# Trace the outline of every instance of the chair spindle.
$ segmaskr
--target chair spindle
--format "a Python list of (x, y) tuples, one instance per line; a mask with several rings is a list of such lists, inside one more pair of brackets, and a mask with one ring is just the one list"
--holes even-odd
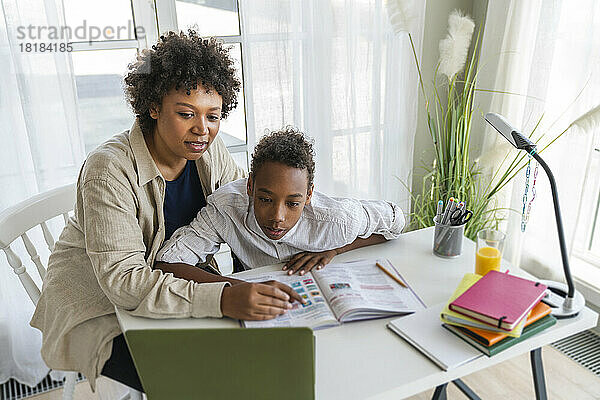
[(17, 275), (30, 298), (36, 305), (40, 297), (40, 291), (36, 284), (26, 270), (21, 260), (14, 252), (9, 246), (3, 249), (7, 258), (9, 264)]
[(40, 223), (40, 225), (42, 229), (43, 235), (47, 245), (50, 252), (52, 252), (52, 251), (54, 247), (54, 239), (45, 221), (44, 221)]
[(40, 258), (35, 247), (29, 238), (26, 232), (21, 235), (21, 237), (26, 249), (31, 259), (35, 265), (37, 269), (39, 275), (43, 281), (45, 279), (46, 269), (42, 263)]

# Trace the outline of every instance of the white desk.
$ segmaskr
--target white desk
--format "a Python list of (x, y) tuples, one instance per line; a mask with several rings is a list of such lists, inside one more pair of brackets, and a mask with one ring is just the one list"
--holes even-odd
[[(491, 358), (483, 357), (455, 369), (445, 372), (399, 337), (385, 327), (389, 319), (356, 322), (315, 332), (316, 342), (316, 398), (321, 399), (396, 399), (410, 396), (504, 361), (592, 327), (596, 325), (598, 315), (586, 307), (577, 317), (560, 321), (551, 328)], [(474, 270), (475, 243), (464, 240), (462, 256), (454, 259), (443, 259), (432, 255), (432, 227), (403, 235), (397, 240), (352, 251), (336, 257), (333, 262), (365, 258), (388, 258), (428, 306), (447, 301), (464, 274)], [(231, 327), (240, 328), (236, 320), (220, 319), (154, 320), (132, 316), (119, 310), (117, 314), (122, 329), (171, 329)], [(524, 271), (510, 268), (511, 273), (527, 276)]]

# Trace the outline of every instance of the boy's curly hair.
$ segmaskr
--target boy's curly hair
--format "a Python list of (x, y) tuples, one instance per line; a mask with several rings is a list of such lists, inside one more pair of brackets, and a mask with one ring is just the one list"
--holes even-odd
[(150, 117), (149, 112), (152, 106), (160, 105), (164, 96), (172, 89), (178, 90), (184, 88), (188, 94), (200, 84), (209, 90), (215, 90), (222, 98), (221, 118), (225, 118), (238, 104), (237, 97), (241, 84), (236, 75), (232, 60), (226, 48), (214, 38), (202, 38), (191, 28), (187, 33), (180, 33), (170, 32), (160, 37), (159, 41), (149, 49), (143, 50), (137, 57), (136, 61), (128, 65), (128, 71), (124, 79), (126, 96), (138, 120), (142, 131), (146, 134), (152, 132), (156, 121)]
[(257, 172), (266, 162), (277, 162), (295, 168), (307, 170), (308, 185), (309, 189), (313, 185), (315, 165), (314, 158), (313, 140), (308, 137), (297, 129), (291, 126), (288, 126), (281, 130), (273, 131), (262, 137), (255, 147), (252, 157), (250, 173), (253, 178)]

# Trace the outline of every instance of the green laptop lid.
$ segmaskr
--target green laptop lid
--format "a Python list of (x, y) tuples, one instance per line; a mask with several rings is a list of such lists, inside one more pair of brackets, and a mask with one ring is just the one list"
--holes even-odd
[(314, 336), (310, 328), (267, 328), (263, 329), (177, 329), (131, 330), (124, 333), (143, 386), (149, 400), (206, 399), (314, 399), (315, 381)]

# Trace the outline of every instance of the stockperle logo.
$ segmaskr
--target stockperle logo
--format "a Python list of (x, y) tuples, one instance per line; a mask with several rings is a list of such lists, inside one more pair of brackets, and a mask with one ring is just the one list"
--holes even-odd
[(106, 40), (125, 40), (133, 38), (142, 39), (145, 37), (145, 29), (141, 26), (134, 26), (133, 21), (128, 21), (127, 25), (112, 26), (108, 25), (104, 26), (91, 25), (84, 19), (81, 24), (74, 27), (66, 25), (55, 26), (49, 25), (31, 25), (17, 27), (17, 39), (23, 41), (35, 41), (40, 42), (49, 41), (72, 42), (82, 42), (86, 41), (91, 44), (93, 41)]

